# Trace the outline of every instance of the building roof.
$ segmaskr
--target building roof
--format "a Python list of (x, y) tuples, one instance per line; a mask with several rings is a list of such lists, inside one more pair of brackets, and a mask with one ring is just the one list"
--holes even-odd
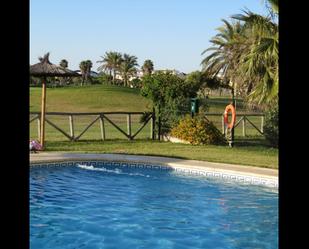
[[(94, 77), (98, 77), (99, 75), (100, 74), (94, 71), (91, 71), (90, 74), (90, 76)], [(81, 70), (74, 70), (74, 72), (79, 73), (77, 74), (81, 75)]]

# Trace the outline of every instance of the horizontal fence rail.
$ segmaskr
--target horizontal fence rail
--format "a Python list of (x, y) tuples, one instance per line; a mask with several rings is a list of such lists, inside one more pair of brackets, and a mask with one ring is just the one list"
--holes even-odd
[[(247, 136), (247, 124), (249, 124), (257, 131), (262, 135), (264, 135), (263, 127), (264, 125), (264, 120), (265, 114), (261, 113), (237, 113), (236, 116), (236, 122), (234, 128), (235, 130), (240, 124), (241, 122), (242, 126), (242, 136)], [(223, 113), (206, 113), (205, 116), (208, 120), (213, 121), (209, 118), (213, 116), (216, 117), (221, 117), (221, 123), (222, 133), (226, 135), (227, 129), (227, 127), (224, 122), (224, 117)], [(254, 124), (254, 122), (251, 117), (253, 117), (256, 119), (260, 117), (259, 121), (259, 125)]]
[[(47, 124), (48, 124), (67, 138), (71, 141), (78, 141), (95, 123), (100, 122), (100, 132), (102, 141), (106, 140), (106, 131), (105, 126), (106, 122), (115, 128), (129, 140), (133, 140), (144, 128), (150, 121), (150, 131), (149, 135), (151, 139), (154, 139), (155, 119), (155, 114), (152, 112), (90, 112), (83, 113), (61, 112), (47, 112), (45, 115), (45, 120)], [(76, 136), (76, 131), (74, 117), (78, 117), (87, 116), (92, 116), (91, 121), (86, 123), (86, 125), (80, 133)], [(67, 132), (53, 121), (52, 122), (50, 118), (51, 116), (68, 117), (69, 132)], [(145, 115), (148, 114), (144, 120), (140, 125), (135, 133), (132, 132), (132, 117), (135, 115)], [(31, 123), (37, 119), (38, 131), (38, 138), (40, 138), (40, 124), (41, 112), (30, 112), (30, 118), (29, 123)], [(126, 130), (119, 125), (116, 121), (111, 118), (112, 115), (126, 115)]]
[[(47, 112), (45, 120), (48, 125), (71, 141), (77, 141), (81, 139), (94, 124), (99, 123), (99, 128), (100, 132), (96, 137), (98, 136), (100, 140), (106, 140), (106, 136), (111, 131), (105, 127), (108, 125), (115, 128), (117, 133), (122, 135), (129, 140), (133, 140), (145, 127), (148, 123), (150, 128), (149, 135), (146, 134), (146, 136), (154, 140), (155, 138), (155, 130), (156, 118), (154, 112), (86, 112), (82, 113), (70, 112)], [(257, 131), (260, 136), (264, 134), (263, 128), (265, 115), (262, 113), (236, 113), (236, 122), (234, 127), (238, 134), (245, 137), (254, 131)], [(205, 113), (205, 117), (216, 125), (218, 129), (222, 129), (222, 134), (227, 134), (227, 128), (224, 122), (224, 118), (223, 113)], [(41, 134), (40, 126), (41, 112), (30, 112), (29, 124), (37, 120), (37, 133), (39, 139)], [(148, 114), (142, 123), (136, 121), (137, 116)], [(62, 118), (61, 126), (51, 119), (53, 117)], [(89, 120), (85, 121), (78, 121), (78, 118), (84, 118), (88, 117)], [(76, 126), (83, 128), (78, 135)], [(135, 132), (133, 132), (132, 125), (135, 120)], [(68, 126), (68, 132), (62, 126)], [(160, 121), (159, 123), (158, 132), (160, 132)], [(238, 127), (242, 127), (241, 131)], [(158, 139), (160, 136), (158, 133)]]

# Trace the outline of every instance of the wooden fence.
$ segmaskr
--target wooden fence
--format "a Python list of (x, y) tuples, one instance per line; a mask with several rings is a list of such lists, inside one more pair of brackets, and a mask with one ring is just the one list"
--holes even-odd
[[(264, 116), (266, 116), (262, 113), (237, 113), (236, 116), (236, 122), (234, 128), (235, 130), (241, 123), (242, 125), (242, 136), (247, 136), (247, 126), (248, 124), (256, 130), (262, 135), (264, 134), (263, 130), (264, 122)], [(221, 117), (221, 125), (222, 133), (225, 134), (226, 134), (227, 128), (224, 122), (224, 117), (222, 113), (206, 113), (205, 115), (208, 120), (210, 118), (208, 117), (214, 116)], [(260, 123), (259, 127), (251, 120), (253, 119), (250, 120), (251, 117), (260, 117)]]
[[(47, 112), (45, 120), (52, 127), (66, 137), (69, 141), (78, 141), (95, 123), (100, 122), (100, 137), (103, 141), (106, 140), (106, 133), (105, 124), (107, 122), (114, 127), (129, 140), (133, 140), (145, 127), (150, 121), (150, 126), (149, 137), (154, 140), (155, 138), (155, 112), (146, 113), (148, 114), (135, 133), (132, 132), (132, 117), (135, 115), (145, 115), (145, 112), (111, 112), (89, 113), (81, 113)], [(249, 125), (260, 134), (263, 135), (264, 118), (264, 114), (260, 113), (237, 113), (235, 126), (235, 130), (237, 130), (241, 123), (242, 129), (241, 133), (243, 137), (247, 136), (247, 130)], [(223, 135), (227, 133), (227, 128), (224, 123), (224, 118), (222, 113), (206, 113), (205, 117), (209, 120), (213, 121), (217, 128), (221, 127)], [(87, 123), (80, 133), (76, 134), (77, 131), (74, 124), (74, 116), (91, 116), (91, 121)], [(49, 116), (67, 117), (67, 123), (69, 127), (69, 132), (66, 131), (54, 122), (50, 120)], [(121, 128), (115, 121), (113, 121), (110, 115), (126, 115), (126, 129)], [(37, 120), (37, 129), (38, 139), (40, 136), (40, 112), (30, 112), (30, 124), (36, 120)], [(256, 124), (257, 118), (259, 119), (259, 125)], [(251, 118), (255, 116), (255, 123)], [(215, 117), (215, 120), (211, 120), (211, 117)], [(158, 133), (158, 139), (161, 137)], [(158, 127), (159, 131), (160, 127)]]
[[(47, 123), (71, 141), (78, 141), (87, 131), (92, 126), (97, 122), (100, 122), (101, 139), (104, 140), (106, 139), (106, 134), (105, 123), (108, 122), (129, 140), (133, 140), (147, 124), (150, 121), (150, 138), (155, 139), (155, 135), (154, 131), (155, 127), (155, 116), (154, 112), (147, 113), (143, 112), (111, 112), (89, 113), (74, 113), (52, 112), (47, 112), (45, 118), (46, 123)], [(87, 124), (81, 132), (77, 135), (75, 134), (76, 132), (74, 124), (74, 116), (93, 116), (91, 122)], [(66, 132), (63, 128), (61, 128), (49, 119), (49, 116), (67, 116), (70, 132)], [(123, 129), (113, 121), (106, 115), (126, 115), (127, 119), (127, 130)], [(143, 115), (147, 114), (144, 121), (134, 134), (132, 132), (132, 115)], [(37, 120), (38, 132), (38, 137), (40, 137), (40, 124), (41, 112), (30, 112), (30, 123)]]

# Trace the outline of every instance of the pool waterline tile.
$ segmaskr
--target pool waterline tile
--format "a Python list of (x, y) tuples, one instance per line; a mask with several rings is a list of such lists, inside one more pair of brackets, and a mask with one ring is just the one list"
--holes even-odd
[(83, 164), (88, 166), (101, 167), (107, 167), (111, 166), (116, 167), (122, 167), (141, 168), (157, 170), (173, 170), (173, 171), (191, 175), (197, 175), (204, 176), (207, 178), (214, 178), (221, 179), (224, 181), (233, 181), (246, 184), (259, 185), (265, 186), (267, 187), (278, 188), (278, 178), (274, 177), (260, 177), (252, 174), (252, 175), (236, 172), (231, 172), (221, 171), (217, 169), (215, 170), (208, 168), (195, 167), (193, 168), (189, 166), (187, 168), (183, 165), (175, 165), (153, 164), (128, 161), (113, 161), (98, 159), (85, 159), (81, 160), (67, 159), (65, 160), (60, 160), (56, 162), (52, 162), (52, 160), (48, 160), (33, 162), (31, 162), (30, 166), (59, 166), (63, 167), (67, 166), (71, 166), (79, 164)]

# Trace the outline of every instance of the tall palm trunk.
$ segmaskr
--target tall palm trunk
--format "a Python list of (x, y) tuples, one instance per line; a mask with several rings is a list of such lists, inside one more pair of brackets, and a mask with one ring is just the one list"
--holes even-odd
[(86, 77), (86, 73), (84, 69), (81, 70), (82, 77), (81, 86), (83, 86), (85, 82)]
[(84, 73), (82, 72), (81, 71), (82, 75), (81, 86), (83, 86), (84, 80)]
[(116, 70), (114, 68), (113, 73), (113, 83), (115, 86), (116, 76)]
[(128, 79), (126, 78), (128, 78), (126, 74), (124, 74), (124, 85), (127, 86), (128, 86)]
[(88, 82), (88, 72), (86, 70), (85, 75), (85, 82)]

